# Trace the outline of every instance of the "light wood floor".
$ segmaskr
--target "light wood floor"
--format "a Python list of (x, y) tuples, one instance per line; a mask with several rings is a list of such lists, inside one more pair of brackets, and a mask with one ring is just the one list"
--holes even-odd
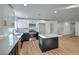
[(50, 50), (51, 51), (47, 51), (43, 53), (41, 51), (38, 44), (38, 40), (28, 41), (23, 43), (23, 46), (20, 52), (21, 55), (79, 55), (79, 37), (75, 37), (63, 36), (64, 37), (60, 37), (59, 40), (59, 48)]

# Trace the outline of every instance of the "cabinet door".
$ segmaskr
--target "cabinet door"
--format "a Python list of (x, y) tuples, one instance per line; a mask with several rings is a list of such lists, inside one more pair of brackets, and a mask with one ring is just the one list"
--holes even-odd
[(14, 47), (9, 54), (10, 55), (18, 55), (19, 54), (18, 47), (18, 42)]
[(17, 23), (17, 27), (20, 28), (28, 28), (29, 26), (29, 22), (26, 20), (20, 20), (16, 21)]

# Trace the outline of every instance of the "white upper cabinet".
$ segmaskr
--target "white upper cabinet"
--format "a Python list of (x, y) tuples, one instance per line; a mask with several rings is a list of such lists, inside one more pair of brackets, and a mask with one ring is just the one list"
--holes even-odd
[(18, 20), (16, 21), (17, 25), (17, 28), (29, 28), (29, 21), (27, 20)]
[(38, 20), (29, 20), (29, 24), (36, 24), (36, 21)]

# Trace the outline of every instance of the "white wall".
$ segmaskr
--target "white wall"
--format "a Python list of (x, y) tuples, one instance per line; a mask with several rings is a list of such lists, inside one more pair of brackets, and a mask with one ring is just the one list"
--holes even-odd
[[(74, 28), (73, 27), (75, 26), (70, 23), (72, 22), (63, 22), (51, 21), (47, 21), (43, 23), (45, 23), (45, 30), (42, 28), (40, 28), (44, 30), (46, 34), (55, 34), (64, 35), (73, 34), (74, 32)], [(52, 29), (50, 25), (52, 24)], [(52, 30), (52, 31), (51, 32), (51, 30)]]
[(79, 36), (79, 22), (75, 22), (75, 36)]
[(61, 22), (59, 23), (58, 24), (58, 34), (62, 35), (66, 35), (74, 33), (72, 32), (71, 23), (69, 22)]
[[(42, 34), (57, 34), (57, 30), (58, 30), (58, 24), (57, 24), (57, 21), (44, 21), (44, 20), (43, 21), (41, 19), (40, 24), (43, 24), (43, 25), (41, 25), (41, 26), (40, 25), (38, 26), (39, 27), (39, 33), (40, 31), (43, 31)], [(52, 26), (51, 25), (52, 24)], [(39, 26), (40, 26), (40, 27)], [(43, 27), (43, 28), (42, 28)], [(51, 28), (52, 27), (52, 28)]]
[(45, 30), (46, 32), (44, 33), (49, 34), (50, 32), (50, 21), (47, 21), (45, 25), (47, 26), (45, 26)]
[(57, 32), (58, 30), (58, 22), (56, 21), (54, 21), (54, 33), (57, 34), (59, 33)]
[(63, 34), (64, 35), (70, 34), (70, 23), (66, 22), (62, 25), (64, 25), (64, 29)]
[(46, 32), (46, 21), (42, 20), (39, 20), (38, 23), (37, 28), (38, 26), (38, 32), (41, 34), (45, 34)]
[(58, 25), (57, 21), (47, 21), (46, 24), (46, 33), (49, 34), (57, 34), (58, 29)]
[(62, 23), (59, 23), (58, 21), (58, 35), (62, 35), (62, 30), (63, 28)]
[(8, 28), (13, 27), (10, 25), (15, 25), (13, 24), (15, 20), (15, 16), (12, 8), (7, 4), (1, 4), (0, 7), (0, 30), (2, 33), (0, 34), (8, 34)]
[[(71, 25), (72, 25), (71, 22), (60, 22), (60, 23), (56, 21), (45, 21), (45, 20), (17, 20), (18, 22), (17, 23), (18, 23), (18, 28), (26, 28), (27, 29), (27, 31), (24, 29), (27, 32), (29, 30), (29, 23), (31, 23), (31, 21), (33, 21), (33, 23), (35, 23), (36, 24), (36, 31), (37, 31), (43, 34), (60, 34), (60, 35), (68, 35), (68, 34), (72, 34), (73, 32)], [(51, 24), (53, 25), (51, 26)], [(43, 25), (42, 24), (43, 24)], [(43, 26), (44, 25), (44, 26)], [(52, 28), (51, 27), (52, 27)], [(41, 31), (41, 32), (40, 32)]]

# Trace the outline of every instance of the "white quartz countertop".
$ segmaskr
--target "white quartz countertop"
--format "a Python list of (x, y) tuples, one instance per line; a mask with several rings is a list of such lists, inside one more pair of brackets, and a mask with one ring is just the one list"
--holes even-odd
[(8, 55), (13, 48), (15, 46), (19, 39), (17, 39), (19, 38), (15, 36), (12, 34), (7, 35), (9, 36), (0, 37), (0, 55)]
[(59, 35), (55, 34), (40, 34), (38, 35), (42, 38), (48, 38), (59, 37)]

